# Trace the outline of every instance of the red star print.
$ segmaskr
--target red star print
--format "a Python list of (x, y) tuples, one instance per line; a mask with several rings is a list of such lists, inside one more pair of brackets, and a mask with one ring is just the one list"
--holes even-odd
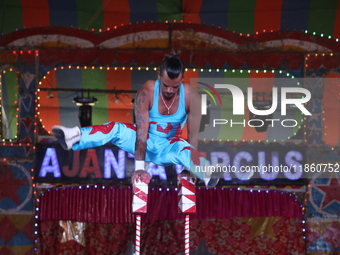
[(165, 128), (163, 128), (159, 125), (157, 125), (157, 131), (167, 134), (169, 134), (169, 132), (173, 129), (173, 125), (171, 123), (167, 123), (167, 127)]
[(18, 205), (21, 204), (20, 199), (17, 192), (18, 188), (19, 188), (29, 181), (26, 179), (16, 179), (14, 178), (9, 166), (7, 165), (8, 166), (4, 167), (0, 170), (0, 175), (2, 172), (2, 176), (0, 178), (0, 200), (1, 200), (6, 197), (8, 197), (18, 204)]
[(125, 123), (126, 127), (131, 129), (135, 131), (137, 130), (135, 125), (134, 125), (130, 123)]
[(333, 202), (337, 201), (340, 202), (340, 184), (339, 180), (336, 176), (334, 173), (328, 184), (322, 185), (320, 184), (315, 186), (325, 194), (322, 202), (321, 204), (321, 208), (323, 208), (332, 203)]
[(25, 124), (24, 125), (26, 129), (27, 133), (30, 127), (33, 122), (31, 118), (29, 116), (25, 116), (27, 117), (21, 119), (21, 122)]
[(176, 137), (172, 138), (168, 138), (166, 139), (170, 141), (170, 144), (175, 143), (173, 142), (183, 141), (183, 139), (179, 137)]
[(113, 128), (115, 124), (115, 122), (109, 122), (108, 124), (98, 125), (96, 125), (92, 126), (92, 129), (90, 133), (88, 134), (95, 134), (97, 132), (102, 132), (104, 134), (108, 134)]
[(182, 132), (181, 125), (179, 124), (177, 124), (176, 132), (175, 136), (181, 136)]

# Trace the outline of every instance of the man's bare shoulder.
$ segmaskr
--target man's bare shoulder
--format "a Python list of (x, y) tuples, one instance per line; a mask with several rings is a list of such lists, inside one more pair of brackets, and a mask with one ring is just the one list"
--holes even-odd
[(156, 80), (148, 80), (141, 86), (140, 90), (143, 90), (144, 92), (149, 93), (154, 91), (155, 81)]
[(191, 107), (189, 106), (195, 106), (195, 108), (199, 107), (200, 100), (200, 96), (198, 92), (198, 89), (192, 86), (191, 84), (183, 82), (185, 94), (186, 106), (186, 111), (189, 112)]
[(194, 97), (199, 95), (198, 93), (198, 89), (194, 87), (191, 84), (184, 82), (183, 83), (186, 95), (190, 95), (190, 97)]
[(155, 82), (155, 80), (148, 80), (141, 86), (137, 93), (137, 105), (141, 106), (140, 103), (144, 104), (148, 106), (148, 109), (150, 109), (151, 105), (152, 105)]

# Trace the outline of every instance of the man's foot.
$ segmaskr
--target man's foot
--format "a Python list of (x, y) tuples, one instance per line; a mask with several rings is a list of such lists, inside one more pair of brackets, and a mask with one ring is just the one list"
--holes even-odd
[[(219, 180), (219, 179), (223, 177), (223, 172), (218, 170), (220, 170), (221, 169), (217, 166), (219, 165), (211, 165), (209, 161), (203, 158), (201, 158), (201, 166), (202, 164), (203, 166), (203, 170), (202, 168), (203, 175), (203, 179), (205, 184), (207, 188), (213, 188), (218, 184)], [(202, 161), (206, 161), (204, 162), (202, 162)]]
[(72, 148), (73, 144), (79, 141), (81, 136), (81, 132), (79, 128), (80, 127), (66, 128), (68, 127), (58, 126), (53, 126), (52, 128), (52, 132), (62, 147), (62, 148), (66, 150), (70, 150)]
[(214, 188), (218, 183), (223, 174), (224, 173), (218, 172), (207, 172), (205, 173), (204, 174), (204, 181), (207, 188)]

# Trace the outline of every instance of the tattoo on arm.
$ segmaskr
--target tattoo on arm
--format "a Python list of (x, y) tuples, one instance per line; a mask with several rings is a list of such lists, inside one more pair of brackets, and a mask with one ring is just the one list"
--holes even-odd
[(146, 93), (143, 89), (137, 93), (135, 108), (135, 114), (137, 130), (136, 133), (135, 156), (135, 158), (139, 160), (145, 160), (146, 146), (147, 130), (144, 125), (147, 125), (148, 121), (143, 114), (143, 109), (145, 109), (146, 105), (145, 106), (146, 100)]

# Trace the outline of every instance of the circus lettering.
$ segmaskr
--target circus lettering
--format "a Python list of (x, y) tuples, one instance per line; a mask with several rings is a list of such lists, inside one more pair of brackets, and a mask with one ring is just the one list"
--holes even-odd
[[(278, 151), (271, 151), (271, 153), (263, 151), (258, 151), (257, 154), (246, 151), (239, 151), (232, 157), (229, 152), (219, 151), (211, 152), (210, 156), (212, 165), (217, 167), (215, 167), (214, 171), (220, 171), (224, 172), (224, 179), (229, 181), (236, 177), (239, 180), (244, 181), (253, 178), (255, 173), (259, 173), (257, 178), (260, 178), (269, 181), (279, 178), (285, 178), (291, 180), (296, 180), (302, 177), (303, 172), (301, 167), (304, 160), (303, 154), (299, 151), (291, 150), (284, 153), (284, 155)], [(256, 155), (258, 159), (255, 159)], [(279, 176), (280, 172), (282, 176)]]
[[(230, 147), (226, 145), (222, 145), (218, 144), (214, 145), (199, 147), (199, 151), (205, 155), (210, 161), (212, 166), (216, 166), (216, 171), (224, 171), (224, 177), (222, 181), (226, 184), (230, 182), (235, 183), (251, 182), (258, 183), (264, 183), (269, 182), (281, 183), (285, 181), (294, 182), (302, 182), (306, 176), (302, 170), (306, 162), (305, 155), (305, 148), (296, 146), (292, 147), (286, 145), (282, 146), (278, 145), (274, 146), (257, 146), (253, 147), (245, 146), (238, 146)], [(39, 153), (36, 162), (35, 180), (39, 182), (54, 183), (109, 183), (130, 184), (130, 179), (131, 175), (134, 170), (134, 156), (115, 146), (107, 145), (91, 149), (76, 151), (64, 151), (60, 146), (38, 145)], [(152, 176), (152, 184), (157, 185), (177, 185), (177, 174), (181, 172), (183, 168), (181, 165), (160, 166), (149, 162), (147, 170)], [(204, 171), (207, 169), (200, 169)]]
[(53, 148), (47, 148), (42, 164), (42, 165), (39, 172), (39, 176), (42, 177), (46, 177), (47, 174), (50, 173), (56, 178), (60, 177), (61, 175), (59, 164), (55, 149)]

